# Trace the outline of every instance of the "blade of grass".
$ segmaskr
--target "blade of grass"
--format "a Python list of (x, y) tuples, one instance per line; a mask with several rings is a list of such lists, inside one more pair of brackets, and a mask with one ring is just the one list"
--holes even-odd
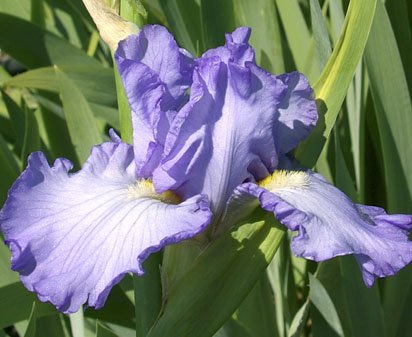
[(318, 104), (320, 118), (316, 127), (309, 138), (300, 144), (296, 154), (300, 161), (307, 167), (313, 167), (333, 127), (355, 72), (364, 50), (372, 22), (375, 10), (377, 0), (352, 0), (349, 5), (345, 20), (344, 27), (338, 42), (320, 77), (314, 85), (314, 89)]
[(63, 105), (64, 112), (70, 136), (75, 148), (75, 150), (80, 162), (83, 163), (89, 155), (92, 146), (102, 142), (102, 138), (98, 130), (95, 119), (85, 98), (81, 92), (71, 80), (59, 68), (55, 67), (56, 74), (60, 87), (60, 95)]
[[(412, 110), (410, 96), (402, 62), (390, 21), (383, 3), (378, 3), (376, 16), (366, 50), (365, 59), (369, 77), (373, 100), (376, 111), (376, 117), (382, 149), (388, 205), (389, 210), (393, 212), (411, 212), (412, 184), (410, 177), (412, 170), (410, 144), (410, 135), (409, 131), (412, 126)], [(404, 312), (409, 309), (407, 300), (412, 292), (412, 273), (410, 268), (403, 271), (396, 277), (385, 280), (385, 289), (383, 302), (386, 321), (386, 336), (394, 336), (411, 333), (409, 319), (405, 317)]]
[(193, 54), (199, 56), (199, 53), (204, 51), (204, 44), (202, 34), (202, 21), (198, 2), (194, 0), (161, 0), (159, 2), (174, 34), (179, 44)]
[[(251, 219), (265, 219), (257, 222), (254, 220), (246, 221), (241, 226), (229, 233), (224, 234), (210, 245), (198, 258), (186, 274), (170, 289), (168, 299), (161, 316), (149, 333), (148, 337), (172, 336), (199, 337), (208, 337), (214, 334), (240, 304), (249, 292), (271, 260), (279, 245), (284, 232), (275, 227), (273, 214), (251, 214)], [(198, 317), (214, 317), (210, 320), (203, 320)], [(244, 265), (248, 265), (248, 274), (244, 273)]]
[[(38, 26), (14, 16), (0, 13), (0, 48), (27, 67), (32, 68), (53, 65), (53, 64), (64, 65), (70, 65), (77, 64), (87, 66), (98, 66), (99, 62), (92, 58), (88, 57), (84, 51), (75, 47), (67, 41), (45, 30)], [(12, 31), (9, 27), (13, 27)]]
[(281, 40), (280, 25), (277, 12), (274, 1), (270, 0), (258, 0), (254, 1), (242, 0), (234, 1), (234, 19), (237, 26), (248, 26), (252, 28), (252, 32), (250, 42), (254, 49), (256, 54), (256, 63), (273, 73), (283, 73), (285, 70)]
[(325, 319), (329, 325), (333, 328), (337, 335), (342, 337), (344, 336), (342, 327), (337, 313), (334, 305), (326, 290), (320, 281), (315, 277), (311, 274), (309, 274), (310, 287), (310, 291), (309, 296), (311, 302), (319, 311)]
[(316, 50), (318, 57), (319, 64), (323, 70), (331, 54), (332, 50), (331, 44), (329, 38), (328, 30), (327, 29), (325, 20), (322, 13), (322, 10), (319, 4), (318, 0), (310, 0), (311, 24), (312, 22), (313, 35), (315, 42)]

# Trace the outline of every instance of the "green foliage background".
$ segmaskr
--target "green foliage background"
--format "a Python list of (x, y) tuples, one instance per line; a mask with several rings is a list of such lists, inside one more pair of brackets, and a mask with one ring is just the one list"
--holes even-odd
[[(411, 148), (412, 112), (411, 98), (412, 82), (412, 2), (404, 0), (210, 0), (119, 0), (108, 3), (124, 17), (137, 23), (159, 23), (168, 27), (181, 46), (198, 56), (205, 50), (223, 43), (225, 34), (240, 25), (253, 27), (251, 42), (256, 51), (257, 64), (274, 73), (298, 70), (306, 74), (315, 90), (321, 118), (316, 130), (296, 151), (296, 155), (307, 167), (313, 167), (358, 202), (385, 207), (389, 212), (412, 213), (412, 152)], [(40, 302), (18, 282), (18, 275), (9, 269), (9, 252), (5, 245), (0, 244), (0, 336), (77, 337), (99, 336), (258, 337), (312, 336), (395, 337), (411, 336), (412, 270), (410, 265), (394, 277), (379, 281), (369, 290), (363, 285), (358, 266), (351, 256), (318, 264), (295, 258), (290, 253), (287, 235), (278, 228), (272, 217), (258, 211), (212, 244), (178, 276), (169, 289), (164, 289), (158, 265), (162, 258), (159, 254), (148, 260), (146, 277), (139, 278), (126, 277), (112, 292), (105, 307), (98, 311), (88, 309), (70, 316), (59, 314), (52, 306)], [(37, 150), (45, 151), (50, 161), (62, 156), (71, 159), (78, 168), (88, 155), (91, 146), (107, 139), (107, 129), (112, 126), (129, 139), (128, 109), (114, 70), (111, 52), (99, 38), (96, 28), (80, 0), (0, 0), (0, 45), (2, 64), (0, 68), (0, 205), (5, 200), (8, 189), (26, 164), (27, 154)], [(173, 253), (180, 258), (189, 252), (184, 248)], [(11, 63), (9, 56), (20, 63), (22, 67)], [(10, 70), (28, 69), (16, 75)]]

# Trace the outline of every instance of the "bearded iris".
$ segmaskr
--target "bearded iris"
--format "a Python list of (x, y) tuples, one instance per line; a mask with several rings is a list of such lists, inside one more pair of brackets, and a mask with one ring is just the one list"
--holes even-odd
[(226, 45), (207, 51), (198, 60), (179, 47), (164, 27), (146, 26), (136, 35), (131, 35), (119, 44), (115, 57), (132, 111), (133, 146), (125, 143), (112, 134), (112, 141), (96, 146), (80, 171), (70, 174), (71, 164), (67, 159), (58, 159), (51, 167), (41, 152), (30, 155), (28, 166), (12, 187), (0, 215), (1, 228), (12, 253), (12, 268), (20, 273), (22, 282), (43, 301), (50, 301), (63, 312), (74, 312), (84, 303), (98, 308), (103, 305), (112, 287), (128, 272), (143, 274), (142, 264), (149, 254), (171, 244), (195, 237), (209, 226), (216, 230), (234, 222), (259, 203), (263, 209), (272, 212), (284, 226), (299, 233), (292, 239), (292, 249), (296, 255), (319, 261), (346, 254), (354, 254), (361, 267), (365, 283), (371, 286), (375, 278), (393, 274), (412, 260), (412, 246), (407, 236), (411, 228), (412, 217), (408, 215), (388, 215), (380, 208), (354, 204), (345, 195), (312, 171), (284, 171), (282, 164), (287, 154), (308, 135), (317, 122), (317, 112), (312, 90), (304, 76), (297, 72), (275, 76), (256, 66), (253, 50), (248, 43), (250, 28), (240, 28), (226, 36)]

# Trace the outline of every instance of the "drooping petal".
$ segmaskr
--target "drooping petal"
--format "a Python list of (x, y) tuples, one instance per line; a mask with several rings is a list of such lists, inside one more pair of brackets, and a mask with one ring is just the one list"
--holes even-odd
[(355, 204), (339, 190), (327, 182), (318, 174), (311, 172), (296, 171), (292, 172), (278, 171), (261, 183), (262, 187), (252, 183), (243, 184), (237, 190), (237, 194), (254, 195), (259, 201), (263, 209), (273, 212), (276, 218), (284, 225), (292, 231), (298, 231), (297, 235), (293, 237), (291, 245), (293, 252), (298, 256), (317, 261), (323, 261), (339, 255), (354, 254), (361, 268), (364, 281), (367, 286), (371, 286), (376, 277), (382, 277), (394, 274), (412, 261), (412, 242), (408, 240), (408, 234), (412, 227), (412, 216), (400, 214), (389, 215), (381, 208)]
[(119, 44), (115, 57), (120, 75), (122, 79), (132, 112), (133, 133), (134, 147), (138, 174), (143, 177), (150, 177), (153, 170), (158, 164), (161, 157), (167, 132), (178, 108), (187, 101), (186, 91), (191, 85), (194, 61), (191, 55), (178, 47), (172, 35), (163, 27), (155, 25), (151, 26), (143, 26), (139, 34), (130, 36)]
[[(261, 179), (274, 170), (283, 151), (293, 143), (307, 135), (307, 128), (303, 131), (296, 126), (301, 120), (303, 124), (312, 124), (316, 118), (312, 115), (316, 110), (306, 111), (308, 105), (306, 101), (310, 100), (315, 108), (310, 88), (303, 76), (297, 73), (277, 78), (255, 65), (253, 50), (247, 42), (250, 34), (250, 29), (242, 27), (226, 37), (226, 45), (206, 52), (197, 62), (194, 73), (189, 102), (181, 109), (173, 121), (165, 145), (165, 156), (160, 167), (155, 170), (153, 177), (157, 190), (174, 189), (186, 197), (203, 192), (209, 196), (216, 218), (220, 215), (234, 188), (246, 180), (251, 181)], [(282, 137), (297, 132), (289, 143)], [(197, 181), (190, 185), (189, 181)]]
[(8, 198), (0, 214), (0, 225), (12, 253), (12, 269), (20, 273), (22, 282), (30, 290), (36, 292), (42, 301), (50, 301), (60, 310), (68, 313), (77, 311), (83, 303), (98, 308), (103, 305), (112, 287), (128, 272), (143, 274), (142, 264), (149, 254), (159, 250), (166, 245), (190, 238), (202, 231), (209, 222), (210, 214), (207, 199), (198, 195), (178, 205), (168, 203), (167, 198), (155, 194), (152, 184), (144, 180), (137, 180), (132, 146), (120, 142), (104, 144), (94, 147), (88, 160), (79, 172), (72, 174), (68, 173), (72, 166), (67, 159), (57, 159), (51, 168), (41, 152), (30, 155), (28, 166), (10, 190)]

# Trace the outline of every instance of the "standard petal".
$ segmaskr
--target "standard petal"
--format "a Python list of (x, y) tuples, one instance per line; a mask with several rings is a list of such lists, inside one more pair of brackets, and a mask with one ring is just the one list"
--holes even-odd
[(162, 155), (166, 134), (178, 108), (188, 100), (186, 92), (192, 81), (193, 65), (194, 61), (188, 53), (178, 47), (174, 39), (164, 27), (154, 25), (143, 27), (139, 34), (130, 36), (119, 44), (119, 47), (115, 54), (118, 69), (123, 82), (132, 112), (133, 136), (136, 161), (138, 174), (143, 177), (150, 177), (154, 168), (157, 166)]
[(277, 106), (283, 96), (285, 88), (284, 84), (250, 62), (244, 68), (234, 63), (226, 64), (217, 56), (199, 59), (197, 70), (195, 70), (190, 100), (179, 112), (173, 122), (165, 143), (165, 156), (160, 167), (155, 170), (153, 177), (155, 185), (160, 191), (168, 189), (176, 190), (185, 197), (205, 192), (209, 197), (215, 216), (219, 216), (226, 202), (236, 186), (245, 181), (265, 177), (277, 164), (277, 150), (273, 133), (273, 128), (277, 113)]
[(207, 58), (215, 56), (218, 56), (223, 62), (227, 63), (230, 61), (235, 63), (241, 66), (244, 66), (246, 62), (255, 62), (255, 54), (253, 49), (248, 43), (251, 33), (251, 29), (248, 27), (238, 27), (233, 33), (224, 35), (226, 42), (224, 46), (218, 47), (214, 49), (211, 49), (205, 52), (202, 58)]
[(304, 75), (298, 72), (292, 72), (292, 73), (275, 76), (286, 85), (287, 89), (284, 93), (284, 97), (279, 105), (279, 114), (277, 126), (275, 132), (279, 146), (279, 153), (282, 154), (289, 152), (297, 146), (299, 142), (308, 136), (317, 123), (318, 117), (317, 109), (315, 101), (313, 97), (313, 91)]
[(120, 43), (115, 55), (116, 59), (125, 59), (146, 65), (150, 69), (159, 76), (160, 81), (164, 83), (173, 98), (180, 100), (191, 83), (194, 61), (192, 56), (186, 50), (179, 48), (172, 35), (164, 27), (157, 25), (145, 25), (138, 34), (130, 36)]
[[(153, 179), (158, 190), (175, 189), (185, 197), (201, 193), (207, 194), (210, 198), (215, 217), (219, 217), (235, 187), (243, 182), (262, 179), (278, 165), (278, 160), (294, 145), (305, 136), (316, 121), (316, 109), (311, 90), (303, 75), (297, 73), (276, 77), (268, 73), (254, 64), (254, 53), (248, 42), (250, 28), (241, 27), (231, 34), (227, 34), (225, 46), (207, 51), (197, 62), (193, 78), (190, 100), (179, 112), (173, 121), (165, 145), (165, 156), (160, 167), (154, 171)], [(189, 184), (194, 180), (198, 184)]]
[(342, 192), (327, 182), (318, 173), (299, 171), (292, 172), (278, 171), (262, 183), (263, 188), (251, 183), (243, 184), (238, 189), (237, 193), (255, 196), (265, 210), (273, 212), (277, 219), (288, 228), (293, 231), (298, 231), (297, 235), (293, 237), (291, 245), (294, 253), (298, 256), (317, 261), (327, 260), (335, 256), (354, 254), (362, 270), (363, 278), (367, 286), (371, 286), (376, 278), (392, 275), (411, 262), (412, 258), (412, 242), (408, 240), (408, 235), (412, 227), (412, 216), (399, 214), (389, 215), (381, 208), (361, 205), (352, 203)]
[(59, 310), (69, 313), (77, 311), (83, 303), (98, 308), (103, 305), (112, 287), (128, 272), (143, 273), (142, 264), (149, 254), (159, 250), (166, 245), (190, 238), (202, 231), (209, 222), (210, 214), (206, 197), (196, 196), (178, 205), (166, 202), (154, 192), (153, 186), (146, 181), (137, 180), (132, 147), (124, 143), (107, 143), (94, 147), (90, 157), (81, 170), (73, 174), (68, 173), (72, 166), (68, 160), (58, 159), (51, 168), (41, 152), (30, 155), (28, 166), (10, 190), (8, 198), (0, 214), (0, 225), (12, 253), (12, 269), (20, 273), (22, 282), (30, 290), (36, 292), (42, 301), (51, 301)]

